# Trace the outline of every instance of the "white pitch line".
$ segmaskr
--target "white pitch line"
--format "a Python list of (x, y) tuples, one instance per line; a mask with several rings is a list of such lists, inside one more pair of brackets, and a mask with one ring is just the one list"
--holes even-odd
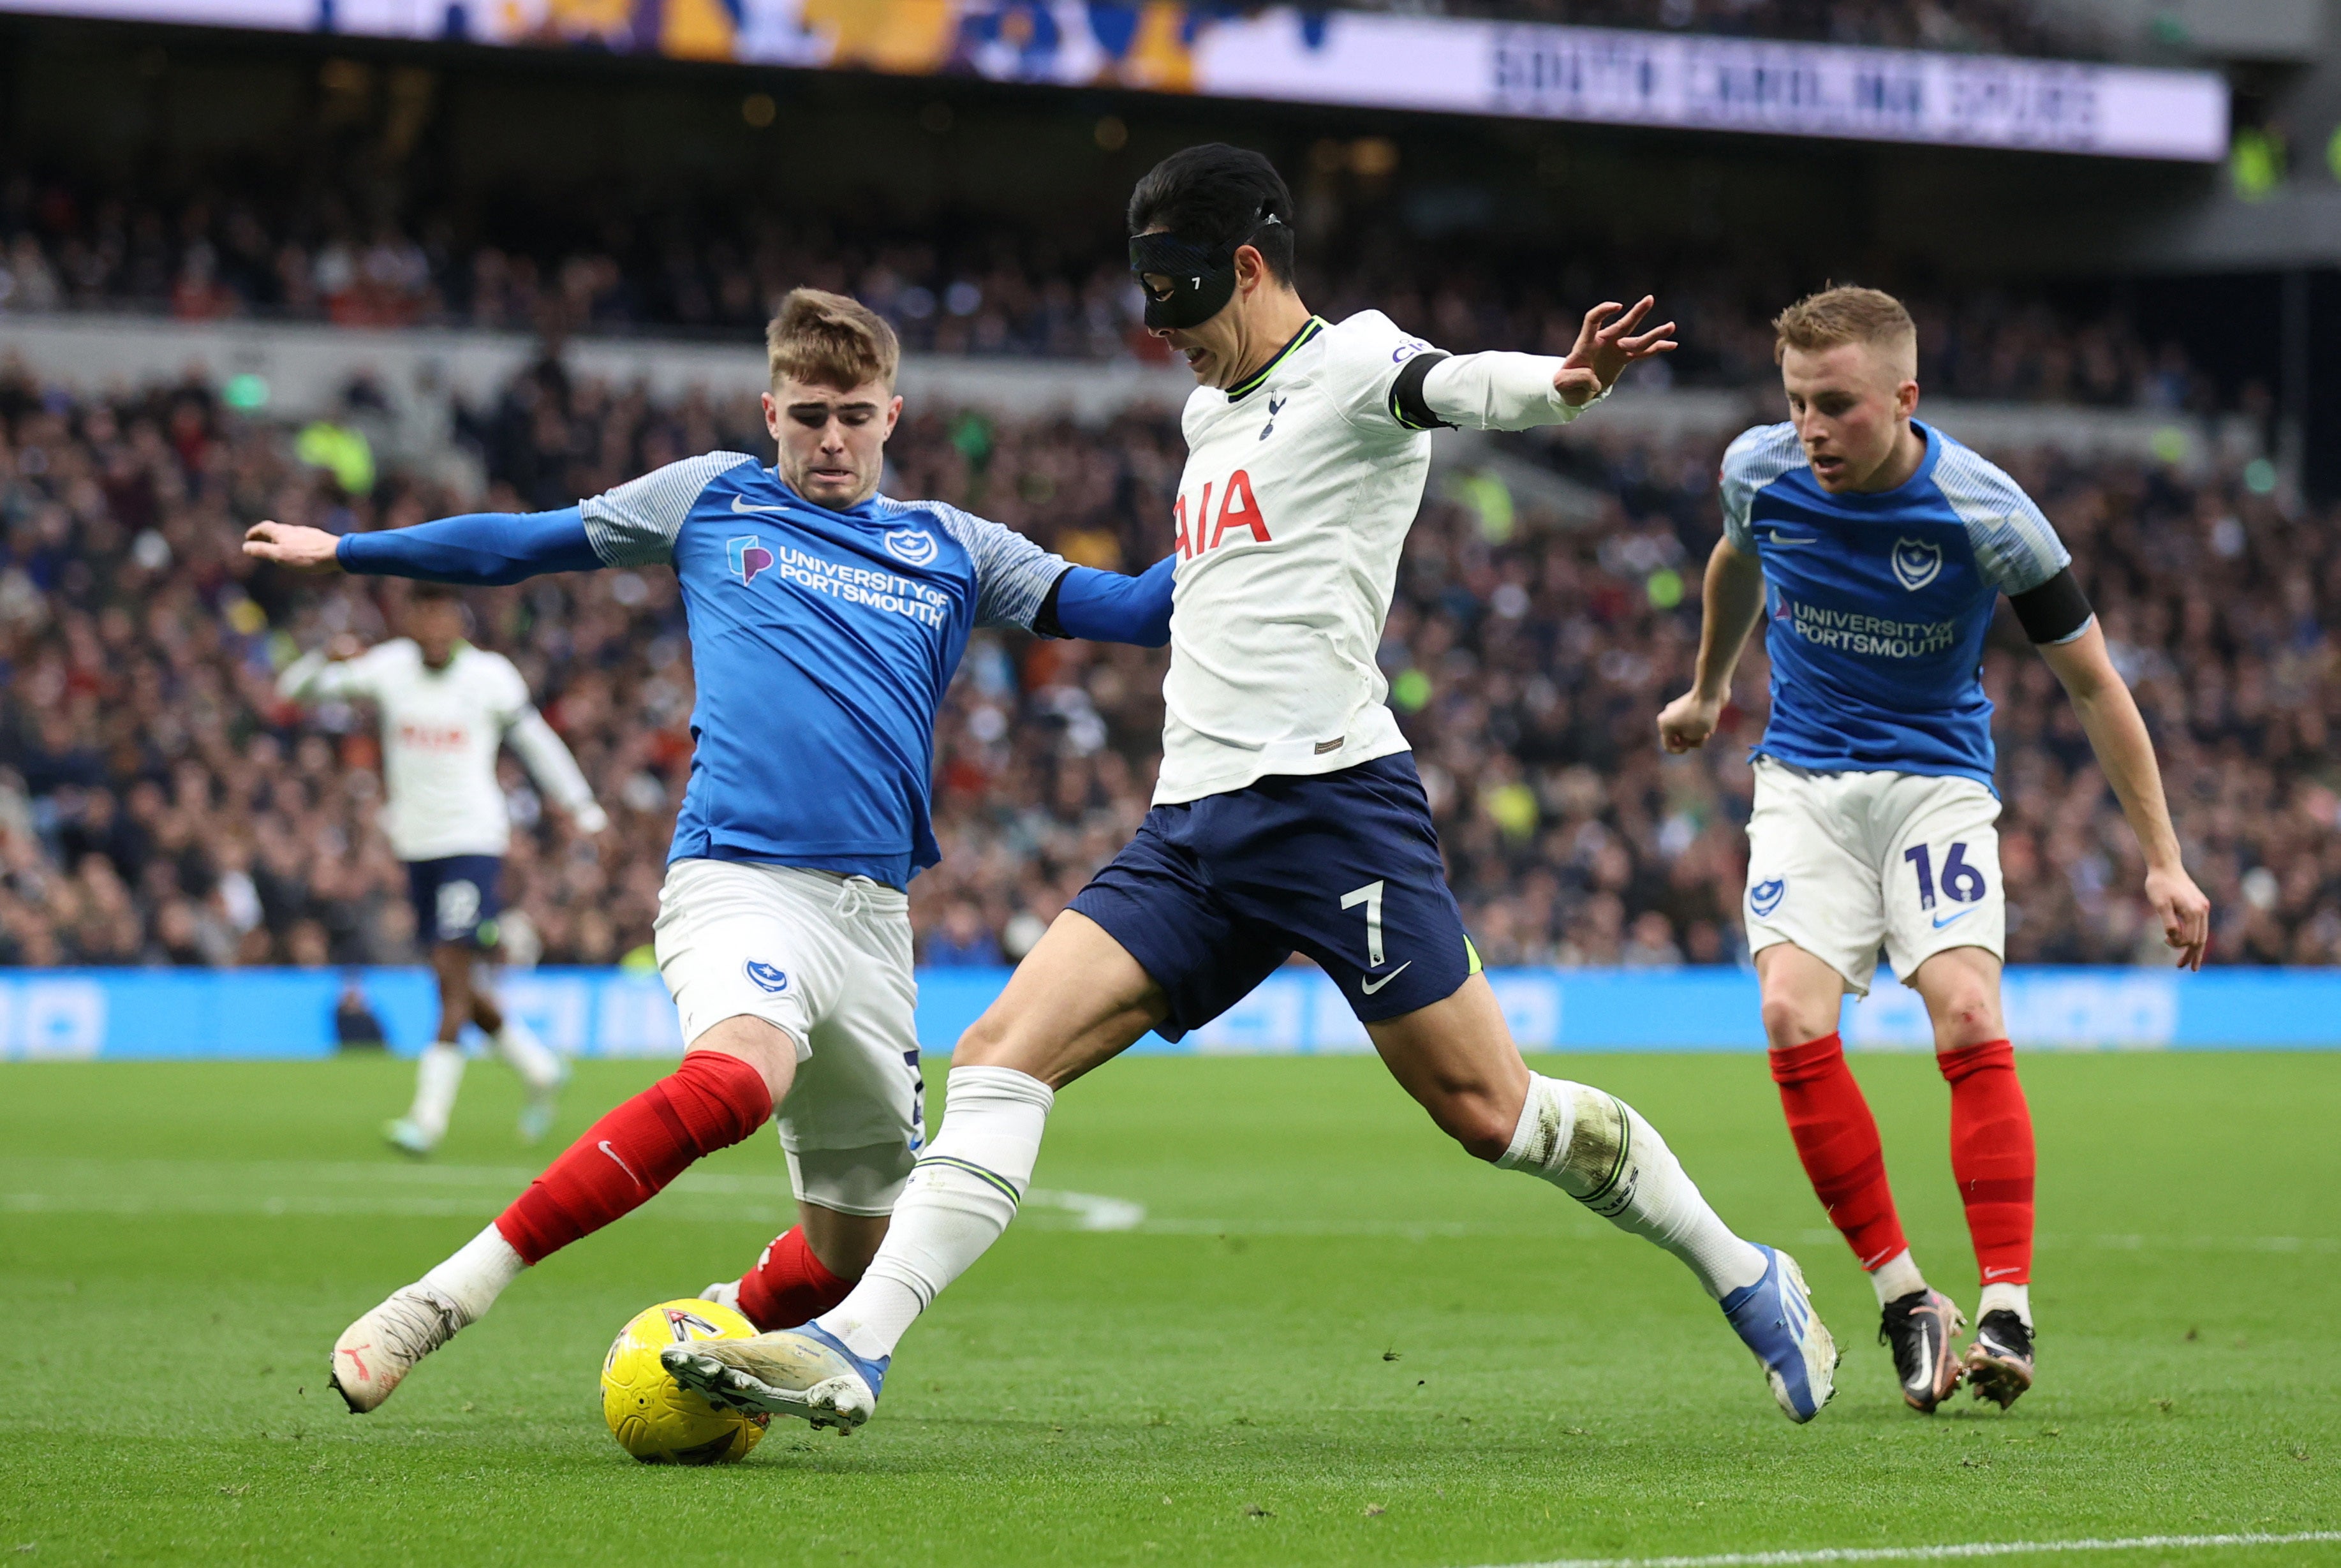
[(1885, 1562), (1931, 1561), (2046, 1553), (2168, 1550), (2208, 1550), (2341, 1542), (2341, 1530), (2285, 1533), (2243, 1533), (2097, 1538), (2058, 1541), (1974, 1543), (1903, 1547), (1839, 1548), (1635, 1558), (1555, 1559), (1506, 1565), (1509, 1568), (1795, 1568), (1798, 1565)]
[(1024, 1206), (1058, 1210), (1075, 1215), (1074, 1230), (1094, 1232), (1120, 1232), (1136, 1230), (1146, 1223), (1147, 1212), (1143, 1204), (1109, 1196), (1074, 1192), (1035, 1189), (1028, 1192), (1023, 1201)]

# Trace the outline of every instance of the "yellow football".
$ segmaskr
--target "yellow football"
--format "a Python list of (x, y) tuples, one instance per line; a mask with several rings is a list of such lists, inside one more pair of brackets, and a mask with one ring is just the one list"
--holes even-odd
[(704, 1465), (734, 1462), (745, 1456), (762, 1437), (771, 1417), (721, 1409), (676, 1382), (659, 1361), (662, 1349), (689, 1341), (751, 1337), (759, 1331), (731, 1306), (694, 1299), (667, 1302), (641, 1313), (628, 1323), (609, 1350), (602, 1374), (603, 1409), (609, 1430), (622, 1447), (642, 1463)]

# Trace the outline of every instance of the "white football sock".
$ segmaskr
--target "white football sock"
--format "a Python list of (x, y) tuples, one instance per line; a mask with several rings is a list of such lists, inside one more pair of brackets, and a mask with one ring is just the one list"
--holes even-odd
[(1620, 1228), (1649, 1240), (1687, 1263), (1714, 1299), (1760, 1280), (1767, 1267), (1764, 1253), (1732, 1233), (1708, 1205), (1673, 1153), (1648, 1122), (1620, 1100), (1589, 1086), (1534, 1074), (1510, 1149), (1497, 1162), (1499, 1168), (1527, 1171), (1552, 1183)]
[(1993, 1283), (1983, 1287), (1977, 1307), (1977, 1319), (1993, 1311), (2005, 1310), (2014, 1312), (2028, 1330), (2034, 1325), (2029, 1308), (2028, 1284)]
[(1907, 1247), (1869, 1272), (1869, 1277), (1880, 1308), (1893, 1301), (1927, 1289), (1927, 1284), (1909, 1251)]
[(432, 1144), (437, 1143), (446, 1131), (466, 1064), (460, 1046), (449, 1042), (437, 1042), (424, 1048), (418, 1061), (416, 1093), (408, 1118)]
[(507, 1014), (501, 1029), (492, 1037), (499, 1054), (513, 1067), (532, 1092), (542, 1094), (559, 1086), (564, 1074), (561, 1058), (516, 1016)]
[(942, 1126), (921, 1157), (894, 1211), (885, 1239), (859, 1283), (840, 1305), (815, 1322), (868, 1360), (888, 1357), (915, 1318), (999, 1237), (1011, 1221), (1031, 1180), (1053, 1095), (1046, 1084), (1014, 1069), (968, 1065), (950, 1071)]
[(465, 1325), (483, 1316), (502, 1291), (527, 1266), (493, 1222), (475, 1237), (424, 1275), (420, 1283), (453, 1303), (463, 1315)]

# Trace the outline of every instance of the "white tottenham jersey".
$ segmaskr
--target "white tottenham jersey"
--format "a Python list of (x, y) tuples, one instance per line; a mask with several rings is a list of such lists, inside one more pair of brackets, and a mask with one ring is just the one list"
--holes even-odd
[(429, 669), (416, 643), (403, 638), (384, 643), (347, 662), (329, 663), (322, 653), (307, 654), (283, 672), (278, 691), (288, 699), (308, 702), (364, 698), (379, 708), (388, 801), (381, 819), (396, 855), (410, 863), (463, 854), (503, 854), (509, 845), (509, 818), (495, 767), (499, 747), (508, 737), (545, 794), (593, 832), (606, 822), (571, 753), (532, 704), (523, 679), (506, 657), (460, 643), (446, 667)]
[[(1163, 761), (1153, 801), (1173, 804), (1244, 787), (1267, 775), (1326, 774), (1409, 749), (1385, 699), (1388, 684), (1376, 661), (1401, 549), (1424, 494), (1431, 448), (1430, 426), (1402, 416), (1393, 387), (1408, 361), (1437, 351), (1370, 310), (1332, 325), (1314, 319), (1272, 364), (1230, 390), (1199, 386), (1184, 405), (1183, 426), (1190, 451), (1173, 511), (1177, 555)], [(1424, 386), (1429, 404), (1445, 423), (1505, 429), (1562, 423), (1575, 414), (1551, 393), (1558, 360), (1519, 355), (1481, 355), (1443, 360)]]

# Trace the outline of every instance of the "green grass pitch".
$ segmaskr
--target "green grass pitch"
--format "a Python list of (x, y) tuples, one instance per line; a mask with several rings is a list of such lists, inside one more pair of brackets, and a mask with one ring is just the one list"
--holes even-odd
[[(450, 1144), (431, 1165), (399, 1164), (374, 1139), (411, 1084), (403, 1063), (0, 1066), (9, 1138), (1, 1145), (0, 1561), (68, 1563), (1074, 1564), (1509, 1564), (1547, 1559), (2341, 1529), (2341, 1059), (2318, 1055), (2044, 1055), (2023, 1064), (2040, 1135), (2042, 1385), (2007, 1414), (1965, 1401), (1929, 1420), (1900, 1408), (1867, 1286), (1803, 1183), (1759, 1056), (1581, 1056), (1539, 1064), (1620, 1092), (1649, 1114), (1736, 1226), (1798, 1252), (1846, 1353), (1836, 1404), (1805, 1429), (1778, 1415), (1751, 1362), (1681, 1266), (1529, 1180), (1484, 1170), (1446, 1144), (1370, 1059), (1139, 1059), (1113, 1065), (1061, 1096), (1035, 1186), (1144, 1205), (1138, 1229), (1084, 1231), (1080, 1208), (1038, 1202), (906, 1341), (875, 1422), (849, 1440), (782, 1423), (743, 1466), (708, 1472), (639, 1467), (611, 1443), (597, 1413), (599, 1357), (632, 1313), (740, 1271), (789, 1213), (780, 1153), (763, 1137), (703, 1164), (648, 1208), (536, 1269), (371, 1418), (350, 1418), (323, 1384), (328, 1344), (345, 1322), (473, 1233), (540, 1163), (513, 1141), (517, 1087), (493, 1064), (475, 1064)], [(1927, 1060), (1860, 1059), (1919, 1262), (1969, 1307), (1974, 1273), (1946, 1160), (1946, 1091)], [(2341, 1543), (2117, 1553), (2102, 1562), (2341, 1563)], [(582, 1065), (560, 1137), (662, 1069), (621, 1062)]]

